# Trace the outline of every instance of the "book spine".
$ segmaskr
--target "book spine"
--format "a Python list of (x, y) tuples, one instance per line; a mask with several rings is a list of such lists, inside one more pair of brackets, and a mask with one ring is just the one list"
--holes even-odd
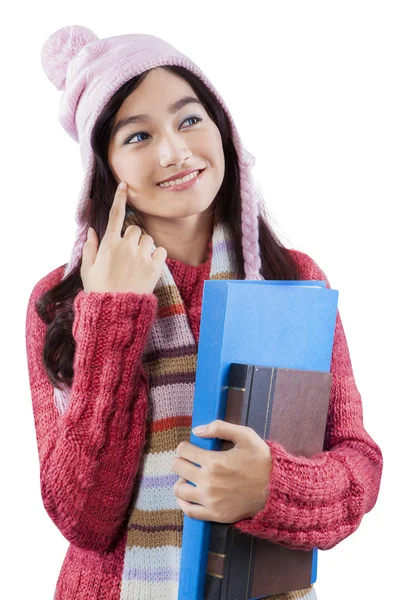
[[(224, 325), (224, 313), (227, 301), (227, 281), (206, 281), (204, 286), (202, 315), (201, 319), (192, 420), (192, 427), (209, 422), (222, 417), (224, 402), (226, 395), (220, 392), (221, 386), (221, 368), (220, 359), (223, 345)], [(178, 600), (204, 600), (204, 592), (209, 543), (211, 530), (211, 522), (189, 518), (185, 513), (183, 526), (180, 571), (179, 577)], [(195, 436), (191, 431), (190, 438), (191, 443), (207, 450), (220, 450), (220, 442), (219, 438), (205, 439)]]
[[(230, 552), (234, 533), (232, 528), (227, 524), (212, 522), (205, 586), (205, 600), (227, 600), (231, 561), (226, 560)], [(251, 384), (254, 369), (253, 365), (234, 363), (230, 366), (229, 377), (229, 385), (227, 395), (226, 412), (224, 420), (234, 424), (247, 425)], [(233, 442), (226, 440), (221, 441), (221, 450), (228, 450), (233, 447)]]
[[(231, 370), (230, 389), (232, 401), (236, 400), (236, 404), (241, 404), (242, 417), (240, 424), (251, 427), (263, 439), (268, 439), (271, 417), (277, 370), (276, 368), (258, 367), (254, 365), (241, 365), (235, 364)], [(245, 599), (251, 598), (255, 564), (258, 541), (257, 539), (230, 528), (227, 538), (226, 557), (226, 567), (221, 587), (221, 600), (232, 600), (238, 597)], [(231, 410), (239, 410), (232, 406)], [(246, 372), (242, 367), (247, 366)]]

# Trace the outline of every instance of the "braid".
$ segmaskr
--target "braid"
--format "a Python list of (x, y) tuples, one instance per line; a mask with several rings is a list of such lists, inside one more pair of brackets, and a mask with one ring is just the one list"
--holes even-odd
[(83, 247), (86, 241), (87, 237), (88, 226), (87, 223), (77, 227), (77, 231), (75, 243), (72, 251), (70, 260), (66, 268), (64, 273), (63, 278), (64, 279), (69, 275), (78, 264), (83, 252)]
[[(78, 225), (76, 238), (70, 259), (64, 271), (63, 280), (76, 268), (82, 255), (83, 250), (83, 246), (87, 238), (87, 231), (88, 227), (87, 224)], [(70, 403), (71, 387), (64, 383), (63, 382), (60, 389), (54, 387), (54, 403), (58, 411), (61, 415), (65, 413)]]
[(259, 242), (258, 211), (258, 203), (251, 173), (251, 165), (242, 159), (238, 159), (241, 163), (241, 171), (244, 175), (241, 178), (242, 219), (242, 242), (244, 259), (245, 279), (254, 279), (259, 280), (263, 278), (260, 273), (261, 265)]

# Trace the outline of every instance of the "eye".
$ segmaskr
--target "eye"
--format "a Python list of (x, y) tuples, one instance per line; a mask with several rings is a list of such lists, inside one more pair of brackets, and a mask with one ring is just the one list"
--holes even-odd
[[(124, 143), (124, 145), (128, 145), (132, 143), (132, 140), (138, 136), (142, 136), (143, 135), (147, 136), (148, 134), (145, 132), (139, 132), (129, 137)], [(182, 124), (188, 121), (194, 120), (195, 118), (196, 123), (202, 121), (202, 118), (196, 116), (192, 116), (185, 119)], [(133, 144), (137, 144), (138, 142), (133, 142)], [(142, 141), (144, 140), (139, 140), (139, 142)]]
[(197, 122), (202, 121), (202, 119), (201, 118), (196, 116), (191, 116), (193, 117), (188, 117), (184, 122), (185, 124), (185, 122), (190, 120), (197, 119), (196, 123)]

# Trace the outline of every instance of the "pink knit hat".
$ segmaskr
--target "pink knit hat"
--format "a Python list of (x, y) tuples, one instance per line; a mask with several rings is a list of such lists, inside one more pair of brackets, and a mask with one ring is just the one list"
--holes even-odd
[(50, 36), (42, 47), (41, 62), (46, 75), (56, 87), (64, 92), (61, 98), (59, 117), (62, 126), (75, 141), (79, 142), (84, 172), (84, 176), (76, 212), (77, 232), (73, 250), (63, 276), (64, 279), (79, 262), (87, 235), (88, 225), (87, 211), (94, 172), (94, 157), (90, 143), (91, 133), (97, 118), (108, 101), (125, 82), (149, 69), (165, 65), (176, 65), (184, 67), (196, 75), (213, 93), (220, 103), (231, 123), (233, 135), (233, 142), (238, 155), (241, 185), (242, 213), (242, 241), (246, 279), (263, 279), (260, 274), (261, 262), (259, 251), (258, 228), (258, 195), (251, 172), (255, 159), (243, 146), (230, 113), (222, 98), (203, 72), (186, 56), (164, 41), (154, 36), (145, 34), (127, 34), (101, 39), (84, 26), (71, 25), (58, 30)]

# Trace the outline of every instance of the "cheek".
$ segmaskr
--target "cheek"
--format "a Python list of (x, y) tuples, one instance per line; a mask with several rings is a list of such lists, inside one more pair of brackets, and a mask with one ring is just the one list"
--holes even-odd
[(134, 193), (138, 193), (145, 188), (147, 189), (151, 184), (151, 178), (150, 174), (143, 163), (143, 161), (137, 161), (132, 158), (124, 157), (124, 158), (115, 163), (115, 169), (120, 179), (121, 179), (127, 182), (130, 190)]
[(212, 155), (211, 159), (217, 172), (222, 179), (225, 171), (225, 159), (222, 144), (219, 137), (213, 141), (213, 146)]
[(220, 166), (224, 166), (224, 155), (222, 141), (220, 133), (216, 126), (212, 131), (211, 135), (208, 136), (207, 143), (207, 147), (211, 149), (213, 161)]

